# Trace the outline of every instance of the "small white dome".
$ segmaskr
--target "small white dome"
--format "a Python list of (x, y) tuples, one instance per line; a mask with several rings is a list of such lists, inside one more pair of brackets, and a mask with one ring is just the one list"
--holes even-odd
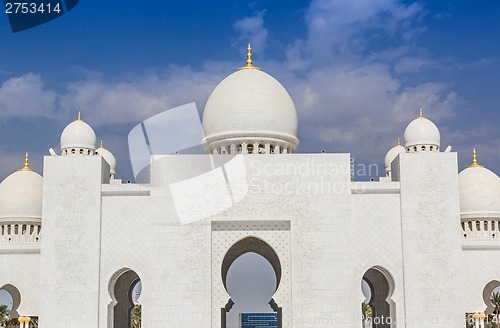
[(389, 150), (384, 159), (385, 171), (386, 173), (391, 171), (391, 164), (394, 160), (400, 153), (404, 153), (406, 152), (404, 147), (400, 145), (399, 140), (398, 138), (398, 144)]
[(22, 219), (41, 219), (42, 215), (42, 206), (43, 180), (42, 176), (31, 170), (26, 164), (25, 168), (10, 175), (0, 184), (0, 220), (6, 221)]
[(234, 72), (219, 83), (210, 96), (206, 104), (203, 116), (203, 125), (205, 137), (202, 142), (206, 150), (212, 148), (215, 144), (228, 143), (233, 143), (244, 140), (251, 142), (258, 142), (264, 140), (272, 142), (274, 140), (282, 147), (287, 148), (293, 151), (298, 146), (297, 131), (297, 113), (293, 101), (284, 87), (273, 77), (252, 65), (251, 49), (249, 46), (247, 57), (247, 65)]
[(60, 139), (61, 143), (61, 149), (86, 149), (95, 150), (96, 136), (94, 131), (88, 124), (81, 120), (79, 115), (78, 119), (69, 124), (63, 131)]
[(478, 218), (500, 218), (500, 178), (493, 172), (477, 164), (474, 159), (474, 163), (459, 174), (460, 209), (461, 217), (465, 219)]
[(405, 147), (406, 149), (411, 148), (410, 150), (411, 152), (416, 151), (439, 151), (440, 143), (440, 134), (439, 130), (435, 124), (431, 121), (424, 117), (421, 112), (420, 116), (412, 121), (407, 127), (404, 133)]
[(102, 141), (100, 146), (101, 147), (97, 149), (95, 153), (101, 155), (110, 166), (110, 172), (113, 177), (116, 173), (116, 168), (117, 164), (116, 159), (112, 153), (108, 150), (102, 146)]

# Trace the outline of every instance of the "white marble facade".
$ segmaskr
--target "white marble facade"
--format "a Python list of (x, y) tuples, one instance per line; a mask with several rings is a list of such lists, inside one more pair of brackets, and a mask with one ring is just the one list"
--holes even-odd
[[(405, 137), (405, 143), (386, 157), (386, 176), (377, 181), (357, 182), (352, 180), (350, 154), (315, 154), (293, 153), (298, 143), (296, 117), (279, 117), (294, 114), (293, 102), (278, 82), (252, 65), (251, 61), (218, 89), (216, 99), (211, 102), (210, 117), (202, 123), (210, 133), (203, 142), (208, 154), (154, 156), (149, 169), (150, 181), (144, 184), (124, 183), (115, 179), (116, 163), (110, 152), (96, 149), (94, 131), (79, 118), (64, 130), (60, 155), (44, 157), (43, 187), (37, 175), (26, 166), (0, 183), (0, 287), (15, 295), (14, 315), (38, 317), (42, 328), (127, 327), (117, 316), (128, 286), (139, 279), (142, 283), (143, 327), (221, 328), (231, 297), (225, 289), (224, 277), (233, 260), (245, 252), (254, 251), (265, 257), (275, 269), (278, 286), (272, 300), (273, 307), (279, 314), (281, 328), (357, 327), (361, 326), (361, 279), (370, 279), (377, 315), (389, 315), (392, 322), (375, 327), (465, 327), (465, 313), (492, 311), (486, 294), (500, 284), (500, 225), (500, 183), (497, 175), (476, 163), (459, 175), (456, 152), (441, 152), (439, 132), (433, 123), (421, 116), (411, 123)], [(227, 108), (238, 105), (238, 93), (246, 93), (250, 84), (254, 89), (262, 81), (265, 96), (242, 96), (245, 105), (232, 112)], [(240, 121), (262, 102), (267, 104), (266, 111), (259, 112), (261, 120)], [(272, 102), (273, 87), (280, 92), (278, 101)], [(224, 117), (217, 117), (217, 106), (224, 107)], [(224, 155), (217, 151), (222, 145), (230, 145)], [(223, 97), (224, 88), (231, 90), (230, 100)], [(231, 119), (238, 122), (237, 131), (231, 131)], [(286, 109), (272, 111), (283, 102)], [(260, 141), (265, 146), (260, 154), (257, 150)]]

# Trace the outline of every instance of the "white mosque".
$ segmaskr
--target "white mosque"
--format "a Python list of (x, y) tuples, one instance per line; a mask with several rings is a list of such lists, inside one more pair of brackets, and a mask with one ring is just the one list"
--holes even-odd
[(359, 182), (352, 179), (350, 154), (344, 153), (296, 153), (298, 120), (293, 101), (283, 86), (274, 78), (253, 65), (250, 50), (247, 64), (220, 82), (208, 99), (202, 121), (204, 137), (201, 143), (206, 154), (172, 154), (152, 157), (148, 169), (149, 183), (124, 183), (116, 177), (116, 159), (104, 147), (96, 148), (96, 136), (92, 128), (79, 117), (65, 128), (60, 138), (61, 150), (44, 158), (43, 176), (30, 169), (27, 155), (23, 168), (4, 179), (0, 185), (0, 287), (13, 297), (12, 316), (18, 316), (22, 327), (28, 327), (28, 318), (37, 317), (42, 328), (129, 328), (133, 286), (141, 280), (142, 328), (226, 328), (228, 315), (235, 303), (226, 287), (227, 270), (242, 255), (252, 251), (266, 259), (275, 271), (276, 288), (269, 302), (270, 311), (277, 313), (279, 328), (359, 328), (361, 324), (361, 303), (366, 299), (359, 285), (364, 280), (371, 290), (368, 302), (372, 309), (372, 327), (441, 328), (466, 327), (466, 313), (475, 313), (473, 325), (478, 328), (494, 308), (489, 296), (500, 284), (500, 179), (496, 174), (479, 164), (474, 150), (472, 165), (458, 173), (457, 154), (441, 147), (439, 130), (422, 112), (405, 129), (403, 142), (389, 150), (385, 159), (385, 176), (376, 181)]

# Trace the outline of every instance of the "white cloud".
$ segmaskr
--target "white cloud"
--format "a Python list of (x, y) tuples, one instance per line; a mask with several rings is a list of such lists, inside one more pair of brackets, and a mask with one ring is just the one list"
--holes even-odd
[(253, 16), (245, 17), (240, 20), (236, 21), (234, 25), (235, 30), (238, 34), (238, 41), (243, 44), (250, 42), (255, 49), (259, 49), (259, 52), (263, 53), (265, 48), (268, 35), (268, 30), (264, 26), (264, 17), (265, 11), (261, 11)]
[(41, 76), (33, 73), (28, 73), (18, 77), (10, 78), (3, 83), (0, 88), (0, 121), (14, 117), (50, 117), (55, 114), (56, 106), (56, 96), (55, 92), (45, 89)]
[(339, 0), (313, 0), (306, 15), (306, 19), (308, 26), (308, 45), (310, 53), (313, 57), (325, 60), (333, 54), (349, 53), (356, 49), (363, 49), (370, 36), (375, 35), (381, 31), (390, 35), (398, 34), (407, 39), (421, 31), (420, 26), (415, 26), (414, 22), (420, 19), (422, 12), (422, 6), (416, 3), (405, 5), (396, 0), (381, 0), (377, 1), (367, 0), (353, 0), (349, 1)]
[(163, 72), (151, 72), (144, 76), (138, 76), (127, 82), (105, 82), (99, 77), (83, 79), (69, 84), (67, 92), (61, 96), (60, 104), (65, 111), (78, 109), (90, 117), (90, 122), (97, 126), (109, 124), (117, 124), (139, 122), (161, 112), (177, 106), (195, 101), (201, 109), (210, 93), (223, 76), (219, 73), (215, 74), (206, 71), (196, 72), (188, 67), (171, 67)]
[(434, 61), (424, 57), (408, 56), (402, 58), (394, 63), (394, 70), (397, 74), (408, 73), (417, 73), (421, 72), (426, 69), (431, 68), (435, 65)]
[(354, 66), (330, 67), (320, 70), (313, 70), (304, 76), (283, 81), (289, 88), (299, 113), (301, 135), (308, 139), (308, 144), (316, 142), (329, 145), (329, 151), (351, 151), (363, 161), (377, 161), (382, 159), (388, 149), (395, 143), (398, 136), (402, 137), (406, 125), (417, 116), (420, 107), (424, 108), (427, 116), (438, 124), (453, 116), (454, 109), (459, 102), (457, 95), (447, 85), (439, 83), (425, 83), (410, 87), (403, 87), (401, 82), (391, 74), (389, 65), (377, 63), (358, 63), (359, 67)]

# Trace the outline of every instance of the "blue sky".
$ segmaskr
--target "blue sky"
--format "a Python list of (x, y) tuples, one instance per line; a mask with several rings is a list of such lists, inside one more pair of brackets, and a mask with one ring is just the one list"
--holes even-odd
[(426, 116), (435, 122), (441, 130), (443, 148), (450, 144), (458, 151), (460, 169), (469, 164), (471, 147), (477, 147), (480, 161), (498, 174), (500, 170), (498, 131), (500, 94), (498, 90), (500, 71), (500, 3), (496, 1), (473, 1), (323, 0), (282, 2), (261, 0), (255, 1), (180, 2), (156, 1), (145, 4), (131, 1), (105, 2), (82, 0), (74, 10), (47, 24), (19, 33), (11, 33), (6, 15), (0, 15), (0, 138), (0, 179), (16, 170), (23, 162), (23, 151), (30, 150), (32, 166), (41, 173), (42, 157), (50, 147), (57, 148), (61, 131), (75, 117), (78, 110), (118, 159), (118, 177), (132, 179), (126, 137), (133, 125), (155, 114), (195, 100), (201, 112), (210, 93), (219, 82), (243, 63), (246, 43), (252, 41), (255, 63), (282, 82), (294, 99), (299, 115), (300, 152), (351, 152), (357, 163), (382, 163), (385, 154), (422, 106)]
[(299, 152), (351, 152), (357, 163), (382, 163), (386, 153), (423, 106), (425, 115), (439, 126), (442, 137), (442, 149), (451, 144), (458, 153), (460, 170), (470, 163), (472, 147), (477, 147), (480, 162), (498, 174), (500, 170), (500, 140), (498, 130), (500, 119), (500, 2), (451, 0), (432, 1), (358, 0), (265, 1), (101, 1), (81, 0), (77, 7), (57, 20), (21, 33), (12, 34), (6, 15), (0, 14), (0, 174), (0, 180), (23, 165), (25, 150), (30, 152), (31, 166), (41, 174), (43, 158), (51, 147), (57, 149), (61, 131), (81, 110), (83, 119), (93, 126), (98, 136), (118, 159), (118, 178), (132, 179), (126, 135), (139, 122), (165, 110), (194, 101), (202, 109), (210, 93), (222, 79), (244, 63), (247, 43), (252, 41), (255, 63), (283, 83), (294, 99), (299, 115)]

